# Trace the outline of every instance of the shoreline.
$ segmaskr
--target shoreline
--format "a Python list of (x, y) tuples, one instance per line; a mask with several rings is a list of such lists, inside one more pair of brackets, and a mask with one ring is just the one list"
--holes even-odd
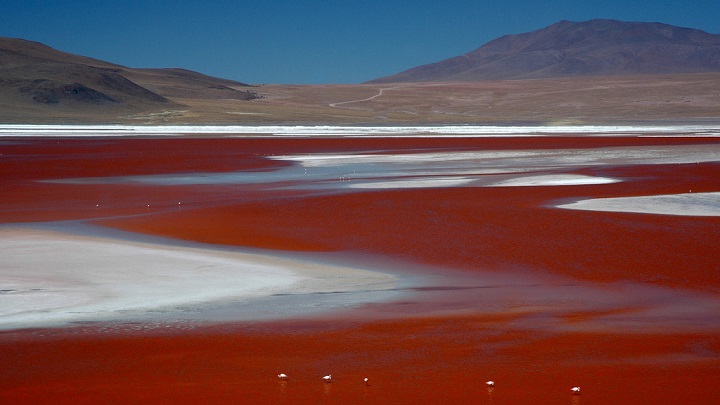
[(720, 330), (720, 324), (713, 322), (720, 311), (720, 302), (715, 295), (689, 289), (626, 281), (604, 282), (587, 282), (550, 274), (508, 273), (491, 269), (471, 273), (413, 265), (412, 271), (397, 263), (393, 265), (368, 258), (352, 261), (342, 257), (319, 262), (306, 255), (289, 253), (277, 255), (239, 252), (221, 248), (203, 248), (194, 243), (175, 245), (161, 242), (162, 238), (138, 234), (136, 239), (124, 237), (131, 233), (98, 227), (94, 236), (71, 229), (69, 233), (60, 231), (62, 226), (48, 228), (5, 226), (0, 228), (0, 251), (8, 268), (0, 276), (0, 331), (21, 331), (25, 329), (66, 328), (70, 331), (79, 326), (119, 333), (136, 331), (159, 332), (248, 323), (265, 324), (321, 321), (367, 323), (465, 316), (469, 314), (486, 317), (515, 318), (513, 327), (520, 330), (560, 333), (578, 332), (651, 333), (706, 332)]
[[(6, 268), (0, 276), (0, 283), (3, 287), (0, 297), (0, 330), (44, 326), (66, 326), (77, 322), (162, 320), (237, 321), (318, 315), (339, 306), (343, 307), (384, 300), (397, 293), (398, 277), (386, 273), (312, 262), (305, 259), (166, 245), (154, 243), (112, 239), (96, 236), (81, 236), (53, 231), (3, 226), (0, 230), (0, 248)], [(313, 299), (318, 295), (330, 293), (346, 293), (340, 301)]]
[(140, 125), (109, 124), (105, 125), (49, 124), (0, 124), (0, 137), (70, 137), (74, 138), (95, 137), (180, 137), (209, 135), (238, 138), (273, 137), (353, 137), (372, 138), (414, 137), (423, 138), (446, 137), (470, 138), (503, 137), (586, 136), (598, 136), (607, 137), (630, 136), (671, 137), (686, 136), (720, 137), (720, 124), (716, 123), (679, 124), (673, 125), (650, 123), (643, 125), (470, 125), (456, 124), (442, 125), (429, 124), (423, 125), (261, 125)]
[(720, 192), (705, 192), (693, 193), (691, 189), (689, 193), (668, 194), (610, 198), (599, 198), (579, 200), (571, 203), (556, 205), (556, 207), (564, 209), (610, 212), (616, 212), (684, 216), (720, 216)]

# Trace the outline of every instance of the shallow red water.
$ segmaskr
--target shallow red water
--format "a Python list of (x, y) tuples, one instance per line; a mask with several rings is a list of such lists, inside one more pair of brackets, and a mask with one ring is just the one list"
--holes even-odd
[[(2, 396), (7, 403), (64, 403), (129, 402), (158, 403), (236, 402), (243, 403), (550, 403), (579, 403), (569, 393), (569, 388), (578, 384), (584, 390), (580, 403), (716, 403), (720, 396), (713, 388), (720, 373), (720, 365), (715, 355), (720, 348), (716, 335), (688, 334), (551, 334), (514, 330), (503, 317), (461, 317), (362, 324), (303, 325), (299, 323), (237, 326), (196, 331), (174, 336), (134, 336), (130, 334), (108, 336), (59, 335), (52, 338), (33, 338), (27, 334), (3, 335), (0, 349), (3, 353)], [(319, 379), (330, 372), (335, 380), (329, 387)], [(490, 393), (483, 384), (489, 378), (498, 383)], [(291, 377), (282, 383), (275, 376), (282, 371)], [(369, 376), (369, 387), (361, 381)]]
[[(275, 191), (231, 185), (161, 187), (135, 184), (84, 184), (40, 183), (36, 180), (123, 175), (271, 169), (285, 163), (263, 159), (265, 155), (360, 151), (546, 149), (717, 144), (716, 138), (559, 138), (447, 139), (45, 139), (3, 144), (0, 171), (6, 198), (0, 199), (0, 221), (4, 223), (69, 219), (93, 219), (105, 226), (202, 242), (293, 251), (354, 252), (384, 257), (408, 264), (420, 263), (472, 273), (497, 272), (558, 275), (591, 283), (626, 280), (717, 295), (720, 282), (717, 217), (689, 217), (573, 211), (550, 208), (553, 202), (576, 198), (714, 191), (720, 191), (720, 165), (713, 163), (582, 168), (576, 172), (625, 179), (615, 184), (552, 187), (438, 188), (311, 196), (299, 191)], [(204, 327), (167, 334), (122, 332), (105, 335), (92, 326), (64, 330), (4, 332), (0, 334), (0, 399), (9, 403), (182, 402), (299, 403), (711, 403), (720, 401), (714, 387), (720, 375), (720, 336), (714, 330), (658, 332), (608, 331), (564, 332), (520, 327), (521, 313), (482, 314), (471, 311), (461, 315), (354, 321), (340, 317)], [(604, 314), (568, 309), (567, 322), (578, 323)], [(572, 397), (568, 389), (576, 384), (584, 388), (582, 396)], [(336, 382), (324, 385), (318, 378), (332, 372)], [(490, 393), (482, 383), (489, 378), (499, 383)], [(281, 371), (292, 377), (283, 384), (274, 376)], [(635, 309), (614, 307), (612, 314)], [(371, 386), (361, 383), (364, 376), (371, 378)], [(404, 303), (389, 303), (388, 311)]]

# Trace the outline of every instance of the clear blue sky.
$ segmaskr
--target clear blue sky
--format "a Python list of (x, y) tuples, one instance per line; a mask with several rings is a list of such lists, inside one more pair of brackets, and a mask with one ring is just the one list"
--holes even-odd
[(23, 38), (40, 42), (64, 51), (92, 57), (131, 67), (180, 67), (248, 83), (358, 83), (468, 52), (499, 36), (536, 30), (561, 20), (580, 21), (598, 18), (665, 23), (699, 29), (715, 34), (720, 33), (720, 0), (714, 0), (475, 0), (418, 0), (414, 1), (370, 0), (220, 0), (129, 0), (112, 2), (93, 0), (1, 0), (0, 5), (0, 36)]

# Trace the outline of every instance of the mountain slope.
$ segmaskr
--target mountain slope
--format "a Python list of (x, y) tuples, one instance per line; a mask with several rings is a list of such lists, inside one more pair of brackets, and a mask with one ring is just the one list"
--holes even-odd
[(703, 31), (657, 23), (635, 23), (610, 20), (592, 20), (584, 22), (563, 21), (533, 32), (505, 36), (492, 41), (469, 53), (435, 63), (419, 66), (394, 75), (373, 80), (369, 83), (442, 81), (463, 81), (548, 78), (570, 76), (689, 73), (720, 71), (720, 35), (709, 34)]
[(250, 87), (243, 83), (213, 77), (182, 69), (134, 69), (87, 57), (66, 53), (36, 42), (11, 38), (0, 38), (0, 108), (10, 116), (21, 116), (41, 113), (62, 116), (82, 115), (88, 113), (115, 116), (178, 107), (182, 101), (175, 101), (171, 99), (226, 99), (249, 100), (258, 97), (254, 92), (239, 90), (235, 87)]

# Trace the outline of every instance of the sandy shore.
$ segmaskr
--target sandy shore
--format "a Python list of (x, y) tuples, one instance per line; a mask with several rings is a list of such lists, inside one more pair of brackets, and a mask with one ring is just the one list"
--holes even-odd
[[(0, 329), (66, 325), (72, 323), (92, 321), (152, 320), (156, 322), (181, 319), (203, 321), (267, 319), (313, 314), (337, 306), (345, 306), (388, 296), (383, 291), (396, 287), (397, 280), (394, 276), (379, 272), (255, 254), (151, 244), (95, 237), (85, 237), (49, 231), (5, 227), (0, 229), (0, 254), (3, 258), (3, 269), (0, 273)], [(336, 302), (312, 300), (313, 294), (345, 291), (345, 298)], [(297, 297), (291, 305), (267, 298), (289, 294)], [(254, 301), (263, 301), (261, 308)]]

